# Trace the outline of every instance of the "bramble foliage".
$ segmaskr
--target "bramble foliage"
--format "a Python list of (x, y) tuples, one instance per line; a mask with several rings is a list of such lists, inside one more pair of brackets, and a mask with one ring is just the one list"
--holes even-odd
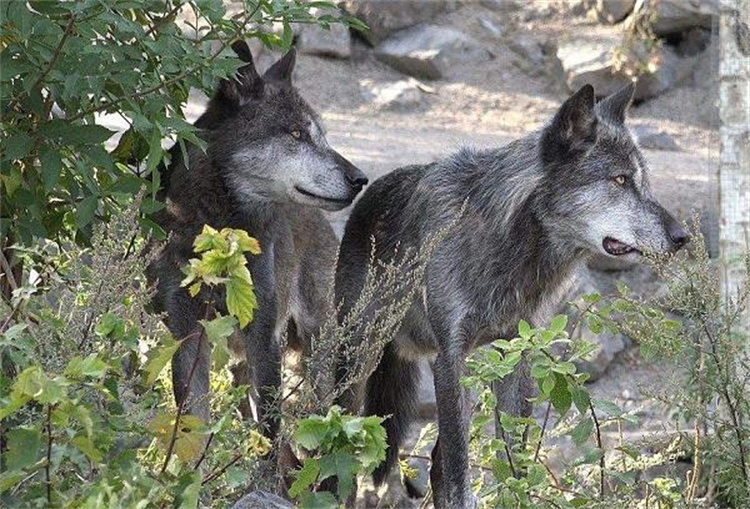
[[(567, 317), (557, 315), (547, 327), (534, 329), (521, 321), (517, 339), (496, 341), (489, 349), (477, 351), (468, 364), (471, 373), (463, 381), (477, 396), (471, 434), (471, 465), (475, 473), (475, 489), (483, 507), (522, 508), (679, 508), (746, 507), (750, 496), (748, 440), (750, 399), (746, 387), (750, 365), (746, 351), (747, 334), (739, 326), (750, 302), (750, 281), (746, 281), (732, 302), (722, 302), (716, 270), (709, 257), (696, 219), (692, 228), (693, 245), (691, 257), (648, 260), (667, 285), (666, 294), (651, 298), (635, 297), (625, 285), (619, 285), (618, 294), (606, 297), (597, 294), (585, 295), (573, 304), (578, 310), (576, 322), (566, 328)], [(592, 351), (593, 344), (571, 339), (577, 327), (587, 327), (592, 334), (622, 332), (637, 341), (644, 356), (665, 364), (664, 390), (652, 396), (677, 412), (679, 417), (674, 430), (667, 429), (649, 439), (629, 443), (623, 436), (624, 427), (639, 428), (637, 413), (623, 411), (615, 402), (592, 398), (583, 383), (587, 377), (577, 372), (576, 362)], [(533, 405), (545, 410), (541, 426), (538, 420), (514, 417), (499, 411), (492, 384), (507, 377), (524, 361), (539, 390)], [(547, 455), (564, 436), (577, 447), (578, 457), (565, 471), (554, 473), (547, 465)], [(654, 468), (668, 466), (680, 458), (689, 458), (693, 466), (686, 477), (653, 476)], [(497, 436), (487, 436), (494, 421)], [(745, 261), (750, 269), (750, 252)]]
[[(293, 438), (300, 447), (315, 455), (304, 460), (303, 465), (295, 474), (296, 479), (290, 488), (289, 495), (300, 500), (300, 507), (307, 508), (337, 506), (340, 501), (345, 501), (352, 491), (356, 477), (360, 474), (370, 474), (385, 459), (386, 441), (385, 431), (381, 424), (383, 418), (377, 416), (361, 417), (342, 415), (340, 409), (334, 405), (325, 417), (315, 415), (301, 420), (298, 424)], [(338, 478), (338, 491), (335, 495), (326, 491), (313, 491), (322, 482), (332, 477)]]
[[(67, 2), (35, 0), (0, 2), (0, 67), (0, 115), (3, 135), (1, 143), (2, 189), (0, 238), (29, 245), (36, 238), (74, 238), (80, 242), (89, 242), (94, 223), (110, 217), (125, 199), (148, 187), (153, 199), (160, 185), (158, 167), (164, 156), (162, 140), (172, 138), (184, 149), (186, 143), (204, 146), (193, 126), (185, 121), (183, 110), (191, 87), (210, 94), (218, 78), (231, 77), (242, 63), (228, 47), (237, 39), (259, 38), (265, 44), (288, 49), (292, 42), (292, 22), (317, 23), (327, 26), (338, 21), (360, 27), (358, 21), (342, 15), (332, 2), (305, 2), (298, 0), (246, 0), (235, 3), (236, 12), (230, 13), (222, 0), (151, 0), (143, 3), (130, 0), (86, 0)], [(115, 133), (101, 125), (101, 114), (119, 115), (130, 125), (115, 147), (106, 150), (103, 143), (112, 139)], [(162, 206), (151, 199), (142, 201), (142, 211), (147, 214)], [(157, 225), (143, 217), (143, 225), (159, 232)]]
[[(55, 274), (54, 280), (39, 279), (15, 291), (13, 309), (3, 309), (17, 322), (9, 327), (3, 323), (2, 345), (4, 360), (11, 359), (18, 374), (11, 378), (5, 369), (0, 386), (0, 413), (5, 448), (0, 486), (4, 505), (60, 507), (133, 507), (138, 505), (194, 507), (203, 486), (214, 488), (217, 504), (250, 479), (254, 459), (267, 453), (271, 444), (239, 417), (237, 407), (246, 390), (229, 388), (229, 374), (215, 362), (213, 386), (227, 392), (217, 401), (223, 418), (208, 424), (173, 407), (167, 365), (178, 344), (146, 308), (150, 295), (142, 270), (150, 255), (144, 251), (146, 239), (138, 239), (134, 248), (110, 240), (124, 233), (137, 233), (137, 205), (133, 204), (125, 215), (117, 215), (109, 225), (95, 229), (92, 248), (72, 247), (60, 253), (27, 253), (29, 266), (40, 268), (40, 273)], [(203, 321), (203, 340), (217, 346), (237, 328), (237, 317), (230, 315)], [(234, 269), (205, 270), (203, 278), (215, 278), (220, 274), (230, 280), (245, 265), (237, 263)], [(226, 238), (238, 238), (254, 247), (253, 241), (244, 232), (226, 231)], [(76, 321), (70, 318), (88, 316), (92, 319)], [(239, 317), (250, 312), (241, 306)], [(214, 352), (224, 353), (216, 346)]]

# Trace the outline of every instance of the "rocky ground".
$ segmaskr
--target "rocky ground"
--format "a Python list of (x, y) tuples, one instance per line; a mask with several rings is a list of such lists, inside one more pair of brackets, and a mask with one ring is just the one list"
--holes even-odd
[[(299, 90), (323, 116), (331, 145), (362, 169), (373, 180), (405, 164), (430, 162), (451, 153), (460, 146), (496, 147), (542, 126), (572, 89), (589, 80), (601, 91), (622, 84), (622, 77), (612, 74), (612, 51), (623, 39), (631, 11), (649, 2), (642, 0), (543, 0), (523, 1), (499, 0), (399, 2), (392, 1), (352, 0), (344, 2), (351, 12), (363, 18), (374, 29), (366, 36), (352, 36), (345, 28), (326, 33), (307, 28), (297, 31), (297, 43), (301, 50), (294, 79)], [(661, 24), (658, 29), (661, 65), (647, 86), (639, 86), (640, 101), (631, 109), (630, 124), (639, 136), (651, 167), (653, 188), (658, 198), (678, 217), (686, 219), (696, 210), (704, 217), (704, 231), (716, 249), (716, 174), (718, 159), (715, 26), (711, 10), (716, 2), (661, 1)], [(590, 368), (598, 379), (590, 385), (594, 395), (619, 401), (627, 409), (639, 409), (644, 429), (652, 431), (670, 426), (664, 407), (643, 396), (663, 385), (663, 368), (643, 361), (627, 337), (608, 337)], [(622, 278), (635, 290), (648, 295), (658, 291), (660, 284), (646, 268), (595, 263), (582, 274), (577, 291), (606, 291)], [(434, 409), (429, 380), (429, 367), (425, 367), (423, 423), (428, 422)], [(396, 488), (380, 505), (419, 506)], [(361, 506), (377, 505), (381, 493), (365, 485)], [(276, 57), (267, 50), (254, 48), (261, 69)], [(196, 118), (205, 101), (197, 96), (188, 106), (188, 116)], [(340, 234), (347, 211), (330, 216), (332, 223)]]

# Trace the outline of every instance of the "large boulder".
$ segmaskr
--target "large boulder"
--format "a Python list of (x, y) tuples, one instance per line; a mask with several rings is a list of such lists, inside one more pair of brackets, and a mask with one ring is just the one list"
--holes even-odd
[(376, 48), (376, 56), (382, 61), (399, 71), (418, 78), (438, 79), (444, 76), (452, 65), (468, 62), (478, 63), (491, 59), (492, 55), (489, 51), (472, 38), (454, 29), (439, 26), (423, 24), (400, 31), (394, 34)]
[[(614, 57), (617, 41), (599, 41), (573, 40), (560, 45), (557, 51), (557, 56), (560, 61), (566, 83), (571, 91), (575, 91), (585, 84), (593, 85), (598, 96), (605, 96), (613, 93), (630, 82), (630, 77), (616, 70)], [(690, 76), (695, 63), (695, 58), (679, 57), (674, 50), (667, 46), (662, 46), (659, 51), (658, 66), (653, 73), (640, 76), (636, 83), (635, 100), (641, 100), (656, 96), (677, 85)]]
[(655, 17), (652, 27), (656, 35), (660, 36), (678, 33), (694, 27), (712, 28), (714, 20), (719, 16), (720, 0), (638, 0), (634, 9), (637, 12), (654, 11)]
[(407, 2), (402, 0), (346, 0), (343, 4), (345, 10), (362, 21), (368, 26), (368, 30), (361, 35), (373, 45), (377, 45), (393, 33), (399, 30), (422, 23), (428, 23), (440, 14), (454, 9), (458, 6), (458, 2), (454, 0), (412, 0)]
[(297, 42), (297, 46), (302, 53), (339, 58), (348, 58), (351, 54), (351, 36), (348, 28), (338, 23), (334, 23), (327, 29), (315, 24), (303, 25), (299, 32)]
[(420, 104), (422, 99), (422, 93), (419, 82), (413, 78), (384, 83), (377, 83), (372, 80), (367, 79), (359, 81), (363, 97), (381, 110), (402, 111), (414, 108)]

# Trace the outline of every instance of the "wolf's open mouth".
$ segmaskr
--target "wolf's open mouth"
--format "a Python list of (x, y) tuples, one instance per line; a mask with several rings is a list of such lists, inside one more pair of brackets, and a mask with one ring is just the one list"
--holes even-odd
[(317, 199), (332, 202), (349, 204), (352, 201), (348, 199), (342, 199), (326, 197), (320, 196), (305, 190), (299, 186), (295, 186), (295, 190), (299, 192), (300, 194)]
[(610, 237), (606, 237), (602, 243), (604, 250), (609, 254), (615, 256), (624, 255), (633, 252), (640, 253), (637, 249), (614, 238)]

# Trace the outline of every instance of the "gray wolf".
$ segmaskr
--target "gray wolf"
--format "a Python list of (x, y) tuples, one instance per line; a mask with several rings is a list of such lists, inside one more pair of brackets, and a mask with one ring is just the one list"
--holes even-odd
[[(464, 149), (437, 163), (401, 168), (374, 182), (354, 207), (341, 244), (335, 284), (336, 300), (341, 303), (340, 316), (346, 313), (358, 297), (373, 252), (376, 260), (392, 260), (397, 249), (418, 248), (427, 236), (459, 217), (458, 226), (450, 231), (427, 262), (423, 293), (413, 302), (395, 339), (384, 348), (380, 362), (363, 388), (351, 391), (341, 401), (352, 411), (358, 411), (364, 398), (364, 413), (390, 417), (385, 422), (389, 447), (386, 460), (373, 475), (380, 484), (394, 463), (414, 410), (419, 358), (432, 359), (437, 402), (439, 437), (432, 453), (431, 481), (436, 508), (475, 507), (468, 474), (468, 428), (470, 412), (460, 380), (469, 351), (497, 339), (514, 337), (520, 319), (543, 326), (577, 268), (592, 252), (614, 257), (639, 258), (644, 252), (674, 252), (688, 241), (688, 235), (650, 193), (648, 165), (624, 122), (632, 98), (632, 85), (596, 104), (593, 87), (586, 85), (565, 102), (546, 126), (499, 149), (487, 150)], [(504, 411), (517, 415), (529, 415), (533, 385), (523, 365), (503, 386), (498, 397)]]
[[(195, 123), (208, 146), (205, 152), (191, 145), (186, 165), (177, 146), (171, 152), (172, 160), (163, 177), (164, 186), (160, 196), (167, 206), (154, 218), (171, 235), (162, 252), (149, 269), (150, 279), (158, 281), (154, 307), (166, 314), (166, 324), (176, 339), (185, 339), (172, 360), (174, 391), (178, 404), (184, 400), (186, 411), (208, 421), (210, 354), (207, 342), (199, 342), (200, 320), (205, 317), (208, 302), (214, 302), (219, 312), (225, 313), (223, 295), (219, 290), (192, 298), (180, 284), (183, 275), (180, 269), (193, 257), (192, 242), (205, 223), (217, 229), (227, 227), (244, 229), (258, 239), (263, 254), (247, 257), (259, 305), (253, 321), (241, 333), (240, 352), (248, 361), (235, 370), (235, 380), (252, 385), (257, 407), (257, 417), (268, 437), (274, 438), (279, 430), (278, 412), (272, 412), (273, 401), (281, 382), (281, 337), (288, 332), (288, 345), (309, 355), (309, 341), (327, 315), (338, 241), (321, 210), (339, 210), (349, 205), (368, 180), (364, 174), (328, 145), (320, 118), (291, 84), (296, 52), (292, 49), (261, 76), (254, 65), (246, 42), (236, 42), (232, 48), (245, 63), (232, 79), (222, 79), (204, 114)], [(189, 374), (197, 355), (198, 360), (192, 379)]]

